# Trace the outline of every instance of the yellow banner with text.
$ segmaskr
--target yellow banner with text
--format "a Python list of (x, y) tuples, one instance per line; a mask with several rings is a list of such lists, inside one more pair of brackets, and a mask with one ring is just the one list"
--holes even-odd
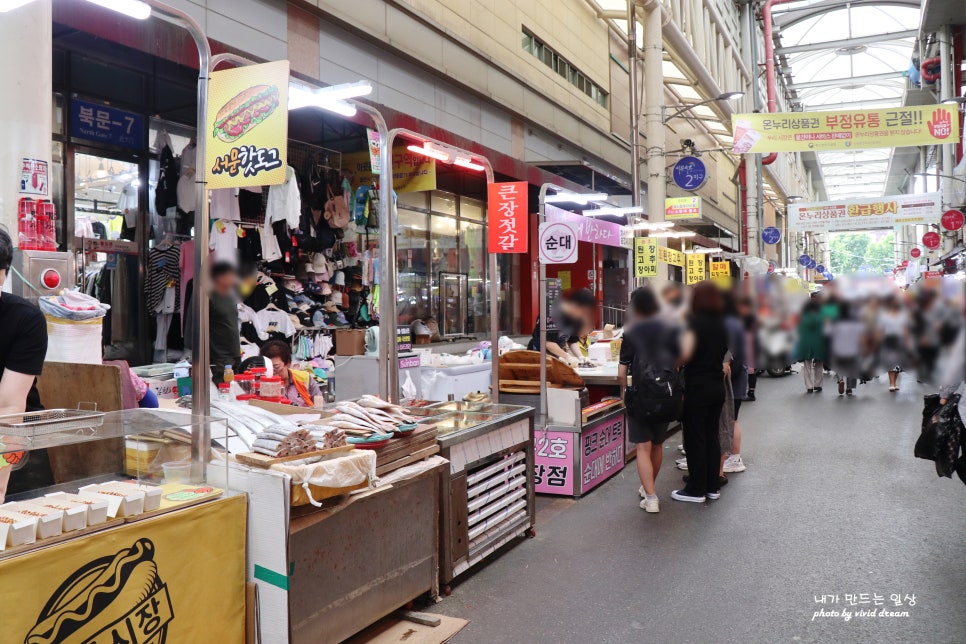
[(639, 237), (635, 239), (635, 250), (634, 254), (635, 262), (635, 277), (639, 278), (652, 277), (657, 276), (658, 246), (657, 240), (653, 238)]
[(699, 283), (705, 279), (706, 271), (706, 256), (702, 253), (691, 253), (686, 256), (686, 284), (691, 285)]
[(246, 497), (233, 496), (108, 529), (0, 561), (0, 605), (7, 608), (0, 613), (0, 628), (4, 641), (37, 644), (49, 642), (88, 644), (173, 644), (183, 642), (213, 642), (241, 644), (245, 641), (246, 521)]
[(959, 139), (958, 105), (940, 104), (876, 109), (815, 112), (733, 114), (732, 119), (734, 138), (733, 151), (738, 154), (899, 147), (956, 143)]

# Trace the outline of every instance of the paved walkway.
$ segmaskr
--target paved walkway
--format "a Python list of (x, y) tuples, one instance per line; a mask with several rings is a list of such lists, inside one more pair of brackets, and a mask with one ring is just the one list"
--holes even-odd
[[(720, 500), (703, 506), (670, 501), (669, 492), (680, 485), (680, 472), (673, 468), (680, 436), (669, 439), (658, 485), (662, 513), (650, 516), (637, 507), (635, 465), (580, 500), (540, 499), (536, 538), (522, 542), (454, 587), (453, 594), (431, 610), (472, 620), (454, 641), (458, 644), (506, 642), (691, 642), (703, 644), (741, 642), (871, 642), (966, 643), (966, 488), (961, 481), (937, 478), (932, 463), (912, 457), (919, 430), (922, 390), (904, 374), (901, 394), (889, 394), (883, 381), (860, 386), (854, 399), (838, 399), (831, 382), (820, 395), (805, 395), (800, 374), (780, 379), (759, 379), (758, 402), (746, 404), (741, 411), (747, 472), (733, 475)], [(860, 617), (855, 610), (908, 611), (908, 617)], [(852, 611), (853, 618), (812, 616), (823, 607), (827, 611)], [(838, 595), (838, 604), (816, 604), (820, 595)], [(847, 595), (872, 602), (854, 606), (846, 602)], [(896, 608), (889, 597), (901, 594), (904, 606)], [(875, 595), (885, 598), (883, 606), (875, 606)], [(915, 607), (904, 598), (915, 594)]]

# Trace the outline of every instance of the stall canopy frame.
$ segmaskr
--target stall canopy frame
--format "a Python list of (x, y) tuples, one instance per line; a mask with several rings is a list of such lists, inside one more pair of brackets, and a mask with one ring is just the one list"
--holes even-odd
[[(491, 398), (493, 403), (499, 403), (499, 313), (497, 272), (498, 272), (497, 254), (490, 253), (488, 248), (490, 310), (491, 362)], [(397, 136), (401, 136), (424, 144), (429, 143), (462, 154), (467, 158), (480, 161), (484, 172), (487, 185), (495, 183), (495, 175), (492, 164), (486, 157), (404, 128), (396, 128), (389, 132), (389, 136), (380, 152), (390, 154)], [(393, 284), (390, 311), (381, 303), (382, 315), (390, 314), (392, 319), (396, 321), (396, 244), (394, 235), (389, 235), (384, 255), (390, 261), (383, 261), (383, 276), (386, 277), (386, 268), (391, 265), (391, 279), (385, 279), (384, 284)], [(399, 390), (398, 369), (392, 368), (389, 372), (389, 389), (395, 399)], [(389, 363), (395, 366), (398, 361), (398, 352), (396, 344), (393, 340), (386, 348)], [(380, 339), (384, 335), (380, 328)], [(383, 302), (388, 298), (382, 297)]]

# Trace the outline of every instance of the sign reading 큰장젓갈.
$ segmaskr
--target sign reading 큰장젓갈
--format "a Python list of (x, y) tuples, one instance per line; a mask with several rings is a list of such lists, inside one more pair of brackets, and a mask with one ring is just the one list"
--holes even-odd
[(915, 195), (899, 195), (875, 198), (845, 199), (833, 201), (789, 204), (788, 209), (788, 229), (801, 232), (840, 231), (862, 229), (889, 228), (899, 225), (911, 225), (937, 223), (942, 215), (942, 197), (941, 192)]
[(286, 160), (288, 129), (288, 95), (289, 61), (276, 61), (267, 63), (212, 72), (209, 79), (207, 124), (211, 132), (206, 144), (205, 165), (207, 172), (207, 188), (212, 189), (284, 184), (286, 177)]
[(545, 222), (539, 225), (538, 242), (540, 264), (569, 264), (577, 261), (578, 245), (578, 239), (576, 231), (571, 224), (560, 222)]
[(504, 183), (492, 183), (488, 185), (488, 252), (503, 254), (528, 252), (528, 223), (527, 216), (528, 182), (506, 182)]
[(658, 247), (657, 240), (653, 238), (640, 237), (635, 239), (634, 253), (635, 277), (638, 278), (653, 277), (657, 276)]
[(674, 197), (665, 199), (665, 220), (695, 219), (701, 217), (701, 197), (695, 196), (689, 197)]
[(949, 104), (876, 109), (814, 112), (733, 114), (732, 119), (734, 138), (733, 150), (736, 154), (875, 148), (930, 145), (956, 142), (959, 137), (958, 106)]

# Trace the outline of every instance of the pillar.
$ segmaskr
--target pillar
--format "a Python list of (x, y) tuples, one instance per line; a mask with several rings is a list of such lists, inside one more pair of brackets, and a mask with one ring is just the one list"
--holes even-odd
[(50, 173), (52, 141), (52, 17), (51, 0), (36, 0), (26, 5), (0, 15), (0, 57), (5, 62), (0, 67), (0, 87), (4, 87), (4, 100), (0, 102), (0, 141), (4, 142), (0, 150), (0, 224), (6, 228), (17, 246), (17, 203), (21, 195), (20, 188), (22, 161), (26, 158), (46, 161)]
[[(944, 25), (938, 35), (940, 42), (941, 74), (940, 81), (940, 102), (958, 97), (959, 88), (954, 88), (954, 73), (952, 54), (952, 28), (948, 25)], [(941, 156), (942, 166), (943, 205), (947, 208), (956, 205), (953, 172), (956, 165), (956, 148), (958, 141), (940, 145), (942, 152)], [(943, 230), (939, 230), (943, 236), (941, 250), (944, 254), (952, 251), (956, 246), (958, 234), (948, 234)]]
[[(666, 141), (662, 110), (664, 102), (662, 9), (660, 3), (655, 1), (645, 5), (644, 36), (643, 42), (644, 60), (646, 160), (647, 188), (647, 213), (650, 222), (664, 221), (666, 189), (665, 160), (664, 154)], [(659, 268), (658, 281), (666, 280), (668, 276), (666, 268)]]

